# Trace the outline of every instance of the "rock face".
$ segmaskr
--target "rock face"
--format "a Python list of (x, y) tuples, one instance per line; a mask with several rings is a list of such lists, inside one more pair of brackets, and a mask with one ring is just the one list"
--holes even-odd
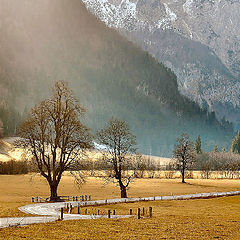
[(177, 137), (184, 132), (188, 132), (194, 140), (200, 133), (205, 151), (211, 151), (215, 145), (228, 148), (233, 135), (231, 123), (217, 121), (214, 114), (201, 109), (197, 104), (180, 94), (175, 74), (146, 52), (123, 37), (116, 31), (107, 27), (87, 10), (82, 2), (78, 0), (36, 0), (32, 1), (26, 0), (0, 0), (0, 35), (5, 37), (0, 38), (0, 118), (3, 123), (4, 131), (12, 130), (9, 134), (15, 131), (19, 118), (18, 113), (27, 112), (30, 107), (47, 97), (55, 80), (66, 80), (80, 101), (88, 110), (86, 119), (87, 124), (94, 132), (101, 127), (113, 116), (127, 121), (137, 138), (140, 152), (163, 156), (172, 156), (172, 150)]
[(240, 22), (240, 1), (234, 0), (156, 0), (83, 0), (88, 9), (94, 13), (110, 27), (114, 27), (131, 40), (136, 43), (156, 57), (159, 61), (163, 62), (174, 71), (178, 78), (178, 85), (181, 92), (204, 107), (207, 107), (210, 111), (214, 110), (219, 118), (225, 117), (240, 127), (240, 34), (239, 30)]

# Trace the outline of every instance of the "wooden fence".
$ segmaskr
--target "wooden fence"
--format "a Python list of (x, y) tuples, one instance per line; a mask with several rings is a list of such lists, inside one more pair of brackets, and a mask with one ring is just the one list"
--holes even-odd
[[(92, 199), (91, 200), (91, 195), (82, 195), (80, 196), (59, 196), (59, 201), (91, 201)], [(34, 202), (42, 203), (43, 202), (48, 202), (50, 201), (50, 197), (42, 197), (36, 196), (38, 197), (32, 197), (31, 201)]]
[[(113, 216), (116, 216), (116, 211), (115, 209), (111, 210), (95, 209), (97, 208), (86, 209), (88, 208), (82, 209), (80, 208), (80, 204), (78, 204), (77, 209), (77, 214), (87, 215), (98, 216), (96, 215), (103, 217), (104, 215), (108, 217), (106, 218), (116, 218)], [(144, 218), (148, 217), (152, 218), (153, 216), (153, 208), (151, 207), (149, 207), (149, 211), (143, 207), (142, 209), (140, 208), (138, 208), (136, 213), (137, 219), (141, 219), (143, 216)], [(71, 203), (67, 203), (66, 207), (60, 209), (60, 219), (63, 220), (64, 216), (64, 209), (66, 209), (68, 213), (68, 214), (72, 214), (73, 207)], [(133, 216), (133, 209), (129, 209), (130, 215), (131, 216)]]

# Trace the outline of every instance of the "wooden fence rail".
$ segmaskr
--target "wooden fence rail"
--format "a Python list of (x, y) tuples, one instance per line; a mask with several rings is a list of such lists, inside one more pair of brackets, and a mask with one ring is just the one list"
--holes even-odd
[[(82, 195), (80, 196), (59, 196), (59, 201), (91, 201), (92, 199), (91, 200), (91, 195)], [(32, 197), (31, 200), (33, 202), (37, 202), (39, 203), (44, 202), (48, 202), (50, 201), (50, 197), (42, 197), (36, 196), (38, 197)]]

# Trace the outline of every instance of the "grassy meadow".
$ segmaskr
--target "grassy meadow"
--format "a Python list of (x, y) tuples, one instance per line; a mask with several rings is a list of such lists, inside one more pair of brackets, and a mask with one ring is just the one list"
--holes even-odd
[[(240, 239), (240, 231), (239, 227), (240, 219), (240, 196), (195, 200), (143, 202), (138, 203), (118, 204), (89, 208), (88, 211), (94, 211), (99, 210), (106, 213), (108, 209), (115, 209), (117, 214), (129, 214), (129, 208), (133, 209), (133, 213), (136, 214), (137, 207), (144, 208), (148, 210), (149, 206), (153, 206), (153, 218), (144, 217), (139, 220), (134, 217), (130, 219), (101, 219), (97, 220), (59, 221), (46, 224), (41, 224), (5, 229), (0, 229), (0, 239), (81, 239)], [(240, 180), (211, 180), (189, 179), (187, 184), (181, 184), (179, 179), (136, 179), (132, 184), (128, 192), (128, 197), (138, 197), (207, 192), (240, 190)], [(31, 196), (48, 196), (48, 186), (44, 179), (37, 175), (0, 175), (0, 217), (27, 216), (18, 210), (18, 207), (26, 204), (30, 204)], [(104, 180), (97, 178), (88, 178), (86, 184), (79, 189), (75, 183), (72, 177), (65, 175), (63, 178), (59, 187), (59, 195), (73, 195), (91, 194), (93, 200), (111, 198), (117, 198), (121, 195), (119, 189), (113, 184), (104, 185)], [(76, 213), (76, 208), (72, 211)]]

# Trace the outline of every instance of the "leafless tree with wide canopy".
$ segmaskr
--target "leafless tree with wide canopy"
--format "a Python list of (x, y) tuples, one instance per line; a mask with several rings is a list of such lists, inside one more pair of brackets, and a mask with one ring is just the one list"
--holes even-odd
[(19, 127), (17, 132), (21, 139), (15, 143), (19, 146), (24, 148), (32, 155), (35, 162), (41, 175), (46, 178), (50, 188), (50, 199), (54, 201), (58, 200), (57, 189), (64, 171), (71, 169), (80, 159), (81, 154), (83, 151), (92, 147), (92, 138), (89, 130), (80, 120), (86, 111), (79, 103), (72, 92), (68, 87), (67, 83), (63, 81), (59, 81), (55, 83), (52, 97), (44, 100), (39, 104), (32, 108), (27, 118)]
[(192, 167), (193, 167), (194, 164), (196, 160), (196, 153), (195, 149), (194, 144), (190, 139), (189, 135), (185, 133), (186, 134), (182, 134), (180, 138), (177, 139), (177, 143), (175, 146), (175, 148), (173, 154), (176, 159), (177, 168), (180, 170), (182, 177), (182, 183), (185, 183), (185, 174), (186, 170)]
[(98, 143), (106, 147), (103, 150), (104, 158), (106, 165), (110, 165), (110, 170), (107, 177), (108, 181), (112, 181), (118, 184), (120, 188), (121, 192), (121, 198), (127, 198), (127, 189), (134, 176), (134, 173), (130, 174), (127, 170), (132, 166), (133, 162), (136, 157), (134, 153), (136, 152), (136, 138), (131, 132), (128, 126), (125, 121), (117, 120), (119, 119), (112, 118), (105, 127), (97, 132), (97, 137)]

